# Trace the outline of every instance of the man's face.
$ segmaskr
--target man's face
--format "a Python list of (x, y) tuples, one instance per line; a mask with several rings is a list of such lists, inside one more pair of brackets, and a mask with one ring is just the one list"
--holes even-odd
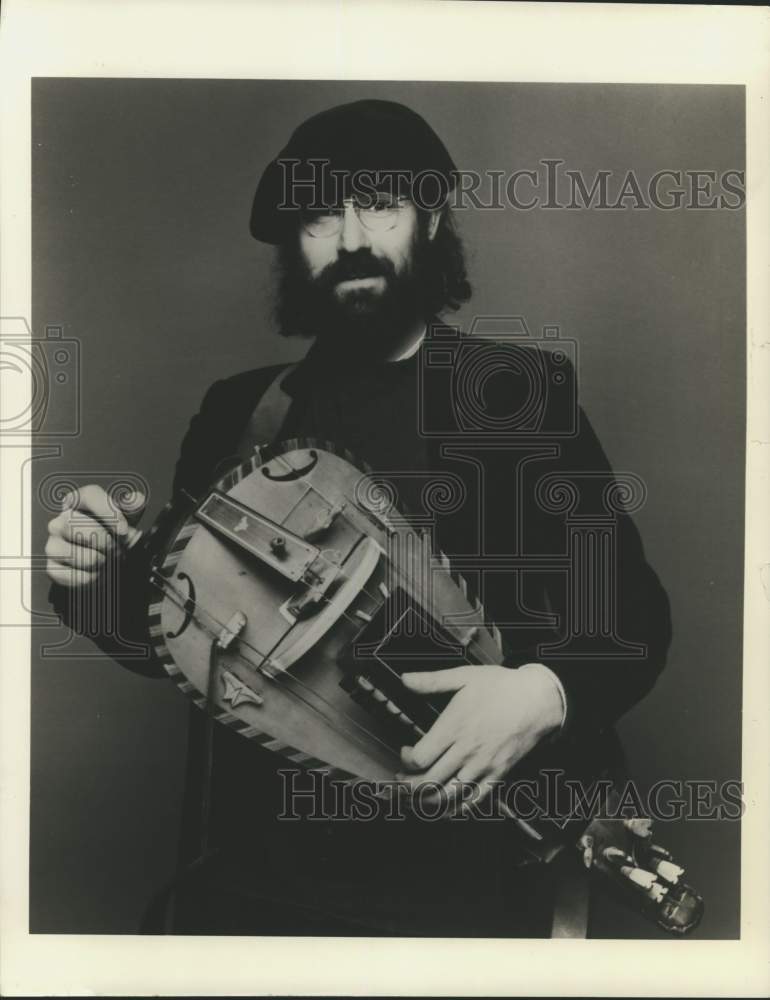
[(326, 290), (344, 314), (376, 313), (389, 294), (394, 294), (401, 278), (413, 272), (415, 251), (420, 237), (417, 210), (411, 201), (384, 197), (370, 206), (366, 204), (359, 206), (352, 200), (348, 200), (331, 212), (305, 213), (299, 232), (299, 251), (309, 279)]
[(427, 277), (433, 241), (441, 214), (420, 212), (409, 199), (380, 196), (356, 203), (349, 199), (330, 210), (300, 213), (294, 236), (281, 247), (278, 319), (283, 333), (317, 336), (344, 349), (349, 355), (387, 356), (426, 315)]

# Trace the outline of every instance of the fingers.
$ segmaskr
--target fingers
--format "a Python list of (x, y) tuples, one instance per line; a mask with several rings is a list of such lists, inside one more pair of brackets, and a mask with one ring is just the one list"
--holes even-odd
[(436, 785), (443, 785), (455, 775), (464, 762), (464, 752), (455, 744), (439, 757), (432, 767), (418, 774), (412, 775), (400, 774), (396, 777), (414, 790), (423, 785), (431, 784)]
[(401, 758), (402, 764), (406, 770), (414, 772), (424, 772), (434, 764), (438, 759), (455, 741), (455, 733), (454, 714), (451, 701), (427, 733), (412, 747), (405, 746), (401, 750)]
[(430, 771), (415, 777), (399, 775), (400, 780), (406, 785), (413, 796), (418, 796), (420, 803), (426, 805), (441, 800), (445, 809), (453, 809), (458, 806), (460, 814), (469, 814), (491, 794), (500, 779), (492, 775), (483, 764), (476, 762), (463, 762), (463, 752), (453, 747)]
[(105, 526), (87, 514), (80, 511), (74, 511), (66, 510), (49, 522), (48, 528), (50, 538), (56, 537), (81, 547), (94, 548), (103, 553), (109, 552), (114, 547), (114, 536)]
[(117, 538), (130, 545), (132, 537), (140, 533), (130, 525), (125, 513), (120, 507), (129, 508), (135, 516), (145, 505), (145, 496), (138, 491), (114, 497), (97, 485), (91, 484), (70, 492), (63, 500), (61, 513), (48, 523), (49, 538), (46, 545), (47, 573), (54, 582), (70, 588), (85, 586), (93, 582), (102, 570), (107, 557), (113, 549)]
[(84, 570), (92, 571), (101, 569), (105, 561), (105, 555), (97, 548), (76, 544), (56, 534), (49, 535), (45, 548), (45, 553), (49, 560), (56, 562), (64, 566)]
[(401, 678), (404, 684), (411, 690), (421, 694), (442, 693), (457, 691), (467, 683), (471, 676), (471, 671), (475, 669), (469, 665), (432, 671), (409, 672), (402, 674)]
[(47, 559), (46, 571), (53, 582), (67, 588), (77, 588), (91, 585), (98, 577), (99, 573), (76, 569), (52, 559)]
[(431, 797), (440, 796), (452, 804), (468, 797), (469, 809), (484, 800), (517, 760), (533, 745), (533, 725), (516, 696), (521, 686), (515, 672), (498, 665), (455, 667), (431, 673), (419, 672), (404, 676), (405, 686), (420, 693), (455, 691), (453, 697), (428, 732), (412, 748), (404, 747), (400, 753), (408, 787)]
[(63, 510), (75, 510), (88, 513), (115, 533), (122, 536), (129, 533), (130, 523), (137, 521), (146, 504), (146, 497), (140, 490), (126, 489), (122, 493), (117, 490), (109, 494), (101, 487), (94, 484), (80, 487), (66, 495), (62, 503)]
[(101, 487), (91, 484), (79, 488), (67, 494), (62, 501), (62, 512), (48, 524), (49, 532), (81, 545), (94, 546), (105, 553), (115, 537), (124, 538), (129, 542), (139, 532), (131, 526), (130, 521), (135, 521), (145, 506), (146, 498), (140, 491), (126, 491), (124, 495), (110, 495)]
[(128, 530), (128, 521), (116, 502), (99, 486), (91, 484), (79, 488), (65, 497), (62, 503), (63, 511), (75, 511), (84, 512), (94, 515), (95, 519), (107, 526), (115, 533), (119, 535), (125, 535)]

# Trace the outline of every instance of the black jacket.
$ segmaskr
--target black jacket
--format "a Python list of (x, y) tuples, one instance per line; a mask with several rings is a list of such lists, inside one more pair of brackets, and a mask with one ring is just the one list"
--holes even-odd
[[(414, 510), (425, 504), (425, 472), (444, 472), (466, 494), (463, 504), (438, 506), (436, 529), (440, 547), (461, 560), (470, 582), (480, 590), (489, 616), (502, 626), (509, 666), (534, 660), (547, 664), (562, 681), (567, 701), (566, 726), (558, 747), (595, 745), (616, 720), (650, 689), (663, 666), (671, 634), (668, 602), (657, 576), (646, 561), (639, 534), (630, 517), (615, 509), (612, 472), (595, 434), (569, 387), (532, 401), (531, 383), (520, 384), (501, 368), (494, 344), (480, 346), (483, 353), (468, 361), (469, 383), (458, 385), (456, 345), (453, 368), (446, 350), (433, 361), (430, 337), (413, 359), (389, 365), (351, 364), (315, 349), (283, 383), (293, 402), (280, 437), (309, 435), (345, 446), (375, 470), (390, 475), (404, 504)], [(237, 461), (238, 444), (258, 400), (282, 369), (278, 366), (249, 371), (212, 384), (185, 435), (174, 477), (172, 500), (182, 506), (199, 497)], [(269, 823), (277, 762), (271, 755), (221, 727), (216, 727), (215, 821), (224, 842)], [(121, 569), (119, 620), (121, 639), (147, 644), (146, 611), (149, 559), (165, 542), (162, 527), (148, 544), (130, 553)], [(89, 620), (87, 594), (72, 599), (59, 587), (51, 588), (55, 607), (126, 667), (151, 676), (164, 676), (156, 660), (125, 657), (120, 642), (104, 637), (98, 621)], [(271, 792), (260, 797), (263, 809), (243, 802), (241, 775), (249, 768)], [(192, 715), (190, 774), (197, 773), (202, 713)], [(588, 571), (589, 549), (599, 553), (607, 572)], [(566, 364), (566, 379), (574, 379), (574, 371)], [(486, 572), (473, 571), (474, 559)], [(194, 813), (195, 795), (187, 798)]]

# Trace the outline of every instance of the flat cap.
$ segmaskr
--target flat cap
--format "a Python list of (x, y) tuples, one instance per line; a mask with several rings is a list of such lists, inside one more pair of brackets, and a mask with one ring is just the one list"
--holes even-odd
[(351, 186), (373, 183), (366, 176), (377, 178), (378, 187), (383, 179), (390, 185), (396, 182), (400, 192), (407, 191), (420, 207), (431, 209), (441, 206), (456, 182), (456, 168), (444, 144), (424, 118), (406, 106), (392, 101), (368, 99), (337, 106), (314, 115), (298, 126), (283, 149), (267, 166), (257, 187), (251, 212), (250, 231), (257, 240), (274, 244), (282, 242), (297, 210), (309, 204), (329, 205), (350, 194)]

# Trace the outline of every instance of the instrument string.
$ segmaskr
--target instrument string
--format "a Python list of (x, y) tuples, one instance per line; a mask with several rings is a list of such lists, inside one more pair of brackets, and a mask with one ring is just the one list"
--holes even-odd
[[(275, 674), (264, 668), (264, 664), (269, 663), (269, 654), (265, 654), (241, 636), (238, 640), (238, 648), (230, 653), (253, 670), (259, 670), (260, 675), (305, 704), (328, 724), (338, 727), (337, 716), (341, 716), (369, 738), (377, 743), (391, 755), (394, 751), (388, 744), (365, 726), (346, 712), (338, 708), (296, 676)], [(214, 623), (215, 628), (208, 627), (195, 613), (194, 618), (199, 627), (210, 637), (217, 639), (222, 630), (226, 628), (225, 624), (198, 602), (195, 602), (195, 609)], [(331, 719), (308, 699), (303, 697), (285, 683), (285, 678), (290, 678), (292, 683), (307, 690), (313, 697), (324, 704), (332, 714)], [(186, 611), (187, 601), (165, 580), (164, 585), (159, 588), (180, 610)], [(240, 647), (245, 647), (261, 659), (261, 664), (256, 664), (240, 651)], [(363, 747), (367, 746), (354, 734), (347, 731), (346, 735)]]

